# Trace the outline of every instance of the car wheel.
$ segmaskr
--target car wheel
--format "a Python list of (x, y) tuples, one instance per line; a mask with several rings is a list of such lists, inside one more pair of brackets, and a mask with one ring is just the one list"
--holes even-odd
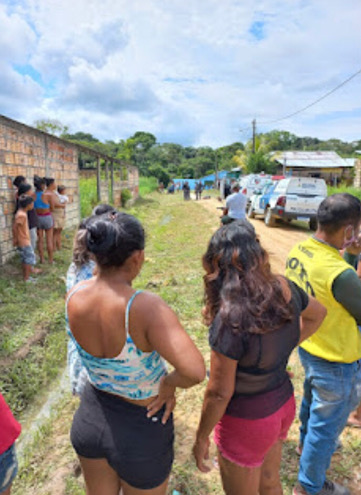
[(254, 218), (255, 216), (254, 210), (253, 209), (252, 204), (251, 204), (248, 209), (248, 217), (250, 218)]
[(274, 227), (276, 223), (276, 219), (275, 218), (272, 214), (271, 209), (272, 208), (268, 207), (266, 209), (265, 219), (264, 220), (267, 227)]
[(309, 222), (309, 226), (310, 230), (315, 231), (317, 230), (317, 222), (316, 218), (311, 218)]

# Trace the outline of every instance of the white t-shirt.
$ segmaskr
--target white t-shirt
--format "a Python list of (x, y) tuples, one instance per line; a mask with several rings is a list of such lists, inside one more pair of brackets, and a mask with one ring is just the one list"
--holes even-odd
[(56, 193), (58, 197), (61, 204), (68, 203), (69, 201), (69, 200), (68, 196), (60, 194), (57, 190)]
[(228, 216), (234, 219), (245, 219), (246, 215), (247, 197), (243, 194), (239, 192), (235, 192), (226, 198), (226, 207), (228, 210)]

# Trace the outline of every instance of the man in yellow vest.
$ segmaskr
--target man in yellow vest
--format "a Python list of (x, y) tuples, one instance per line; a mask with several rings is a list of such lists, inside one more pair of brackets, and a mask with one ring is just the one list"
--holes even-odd
[[(350, 495), (349, 489), (326, 479), (326, 474), (340, 434), (345, 426), (349, 414), (359, 403), (361, 396), (361, 333), (358, 327), (361, 323), (361, 282), (354, 268), (358, 255), (361, 251), (360, 232), (361, 216), (361, 203), (356, 197), (349, 194), (335, 194), (327, 198), (321, 203), (317, 214), (318, 228), (314, 236), (296, 245), (288, 255), (286, 275), (307, 292), (317, 298), (327, 309), (327, 316), (315, 334), (301, 344), (299, 351), (300, 358), (305, 371), (304, 394), (300, 411), (300, 444), (301, 454), (298, 478), (299, 484), (293, 489), (293, 495)], [(339, 253), (342, 249), (346, 250), (343, 258)]]

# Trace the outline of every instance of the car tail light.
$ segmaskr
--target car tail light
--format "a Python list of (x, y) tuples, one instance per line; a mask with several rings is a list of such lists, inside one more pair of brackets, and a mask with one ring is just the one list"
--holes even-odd
[(280, 196), (277, 201), (277, 206), (285, 207), (286, 203), (286, 196)]

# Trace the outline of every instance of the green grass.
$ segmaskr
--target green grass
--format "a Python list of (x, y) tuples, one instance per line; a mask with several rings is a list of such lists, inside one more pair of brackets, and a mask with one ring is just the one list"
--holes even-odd
[[(176, 312), (184, 326), (203, 354), (209, 366), (209, 350), (206, 327), (202, 324), (201, 313), (203, 297), (201, 258), (211, 234), (218, 224), (218, 211), (209, 211), (194, 202), (182, 202), (182, 194), (164, 195), (154, 193), (138, 200), (128, 211), (142, 220), (147, 235), (146, 250), (146, 260), (141, 274), (135, 283), (135, 287), (149, 290), (157, 293), (167, 301)], [(83, 478), (75, 475), (76, 458), (69, 441), (69, 433), (73, 414), (79, 402), (66, 394), (49, 420), (27, 450), (20, 464), (20, 474), (14, 485), (14, 495), (47, 495), (52, 492), (52, 486), (56, 486), (60, 495), (85, 495)], [(176, 437), (174, 466), (172, 472), (169, 494), (175, 489), (183, 495), (218, 495), (222, 493), (219, 471), (214, 469), (206, 476), (196, 470), (191, 452), (203, 399), (206, 382), (189, 390), (178, 390), (177, 395), (177, 406), (175, 410)], [(361, 439), (360, 432), (348, 429), (342, 436), (345, 449), (333, 459), (330, 477), (340, 481), (353, 480), (355, 488), (361, 459)], [(297, 475), (298, 461), (295, 450), (298, 440), (298, 424), (297, 419), (291, 429), (289, 439), (284, 448), (281, 476), (285, 495), (290, 495)], [(17, 336), (18, 342), (9, 344), (14, 350), (25, 340), (33, 321), (44, 318), (47, 313), (44, 308), (35, 308), (35, 299), (30, 303), (18, 300), (20, 307), (18, 316), (15, 305), (11, 311), (11, 318), (16, 318), (16, 323), (6, 330), (11, 333), (25, 320), (23, 332)], [(51, 307), (58, 308), (54, 299), (59, 298), (59, 309), (63, 302), (57, 279), (61, 273), (53, 271), (47, 285), (47, 293), (41, 285), (40, 298), (53, 300)], [(295, 374), (294, 385), (298, 404), (302, 396), (303, 371), (295, 352), (291, 359), (291, 368)], [(30, 372), (38, 385), (31, 387), (31, 379), (26, 381), (27, 393), (44, 388), (45, 380), (51, 380), (51, 370), (42, 373), (43, 381), (38, 380), (36, 371), (32, 366)], [(7, 296), (10, 302), (20, 288), (26, 294), (18, 278), (13, 286), (11, 277), (4, 279), (3, 292), (7, 287), (10, 292)], [(53, 349), (57, 348), (60, 355), (65, 350), (65, 332), (58, 342), (54, 341)], [(19, 385), (12, 394), (21, 389), (21, 377), (28, 375), (18, 363)], [(55, 327), (48, 336), (57, 335), (57, 308), (51, 320)], [(53, 350), (49, 355), (43, 354), (42, 362), (55, 359)], [(214, 445), (211, 451), (211, 460), (215, 453)], [(59, 336), (62, 331), (59, 318)], [(32, 313), (31, 303), (34, 307), (34, 317)], [(36, 350), (35, 355), (42, 350)]]
[(58, 374), (60, 369), (64, 368), (66, 357), (66, 338), (64, 328), (64, 313), (65, 275), (70, 262), (73, 233), (66, 230), (63, 234), (63, 250), (55, 254), (55, 264), (51, 266), (47, 264), (42, 265), (43, 273), (38, 275), (36, 284), (27, 284), (22, 281), (21, 274), (21, 266), (17, 256), (5, 266), (0, 281), (0, 389), (13, 411), (19, 417), (36, 400), (45, 393), (49, 384)]
[(97, 180), (95, 176), (90, 178), (80, 178), (79, 183), (80, 205), (81, 216), (82, 218), (86, 217), (90, 215), (94, 206), (98, 203), (97, 196)]
[(361, 200), (361, 188), (343, 186), (337, 187), (329, 186), (327, 187), (328, 193), (328, 195), (339, 193), (348, 193), (353, 195), (357, 197)]
[(156, 177), (142, 177), (142, 175), (139, 179), (139, 193), (141, 197), (143, 197), (147, 195), (156, 190), (157, 190), (158, 186), (158, 181)]

